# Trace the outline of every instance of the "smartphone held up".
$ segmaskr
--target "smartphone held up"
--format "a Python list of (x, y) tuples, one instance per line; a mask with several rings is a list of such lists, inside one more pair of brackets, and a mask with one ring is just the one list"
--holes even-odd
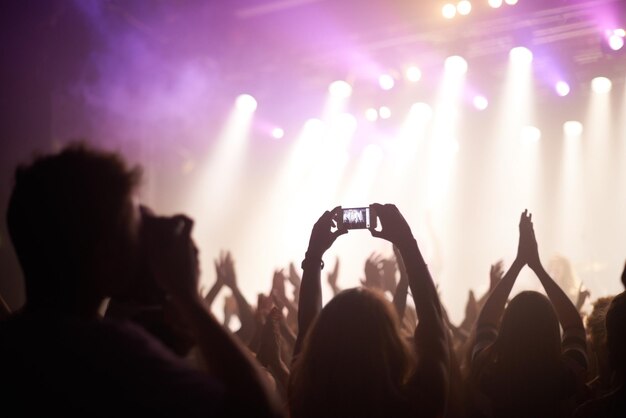
[(374, 229), (377, 225), (377, 220), (375, 212), (371, 207), (342, 208), (339, 214), (338, 225), (339, 228), (352, 229)]

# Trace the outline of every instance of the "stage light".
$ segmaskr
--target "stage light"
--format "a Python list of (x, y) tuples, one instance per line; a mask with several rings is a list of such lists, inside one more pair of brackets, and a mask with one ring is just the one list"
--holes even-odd
[(422, 76), (421, 70), (417, 67), (415, 66), (411, 66), (406, 70), (406, 74), (405, 74), (408, 81), (412, 82), (416, 82), (420, 80)]
[(447, 3), (449, 4), (445, 4), (442, 8), (442, 13), (443, 17), (447, 19), (451, 19), (455, 17), (457, 11), (455, 6), (453, 4)]
[(377, 120), (378, 118), (378, 111), (374, 108), (368, 108), (365, 112), (365, 117), (368, 121), (373, 122)]
[(531, 63), (533, 59), (533, 54), (529, 49), (525, 47), (519, 46), (520, 47), (515, 47), (511, 49), (509, 53), (509, 57), (512, 62), (516, 64), (523, 65), (527, 65)]
[(331, 95), (336, 98), (340, 98), (344, 99), (350, 97), (352, 93), (352, 86), (344, 80), (338, 80), (331, 83), (328, 90)]
[(613, 34), (609, 36), (608, 42), (609, 46), (613, 51), (617, 51), (621, 49), (624, 45), (624, 37), (619, 35), (615, 33), (613, 33)]
[(379, 86), (384, 90), (390, 90), (394, 87), (395, 83), (394, 79), (391, 75), (387, 74), (383, 74), (378, 77)]
[(277, 127), (272, 130), (271, 134), (274, 139), (280, 139), (284, 137), (284, 131), (282, 128), (278, 127)]
[(473, 104), (477, 110), (485, 110), (488, 106), (488, 99), (481, 95), (476, 95), (473, 100)]
[(612, 86), (612, 81), (605, 77), (597, 77), (592, 80), (591, 85), (593, 92), (600, 94), (610, 93)]
[(379, 115), (381, 119), (389, 119), (391, 116), (391, 111), (389, 107), (385, 106), (381, 106), (378, 111)]
[(620, 29), (615, 29), (613, 32), (614, 34), (623, 38), (626, 37), (626, 30), (622, 28), (618, 28)]
[(257, 102), (254, 97), (248, 94), (242, 94), (237, 97), (236, 102), (236, 108), (241, 111), (247, 113), (252, 113), (256, 110), (257, 106)]
[(414, 116), (416, 120), (424, 121), (425, 120), (429, 120), (432, 116), (432, 111), (431, 107), (427, 104), (422, 102), (417, 102), (412, 105), (410, 111), (411, 116)]
[(499, 8), (502, 6), (503, 2), (503, 0), (488, 0), (488, 3), (490, 7), (495, 8)]
[(467, 15), (471, 12), (472, 8), (471, 2), (468, 0), (461, 0), (457, 5), (457, 10), (460, 15)]
[(463, 58), (457, 55), (448, 57), (445, 61), (445, 71), (450, 74), (454, 74), (459, 75), (466, 74), (468, 67), (467, 61)]
[(518, 2), (518, 0), (505, 0), (506, 4), (511, 5), (516, 5)]
[(531, 126), (524, 126), (521, 131), (520, 136), (523, 141), (528, 142), (538, 142), (541, 138), (541, 132), (537, 127)]
[(577, 121), (566, 121), (563, 125), (563, 131), (566, 137), (571, 138), (580, 137), (582, 134), (583, 130), (583, 126), (581, 122)]
[(567, 96), (570, 92), (570, 87), (568, 83), (564, 81), (558, 81), (555, 85), (555, 90), (558, 95), (562, 97)]

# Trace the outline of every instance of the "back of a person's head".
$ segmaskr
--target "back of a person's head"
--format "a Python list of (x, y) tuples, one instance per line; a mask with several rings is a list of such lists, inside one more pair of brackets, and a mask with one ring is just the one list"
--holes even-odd
[(606, 340), (609, 353), (610, 363), (612, 368), (624, 377), (626, 374), (626, 292), (623, 292), (613, 298), (606, 315)]
[(586, 319), (586, 329), (593, 347), (595, 350), (601, 346), (604, 345), (606, 338), (606, 326), (605, 324), (606, 314), (613, 298), (612, 296), (598, 298), (594, 303), (592, 311)]
[(379, 293), (366, 289), (350, 289), (340, 293), (324, 307), (305, 339), (302, 351), (295, 363), (290, 388), (290, 407), (293, 417), (334, 416), (387, 416), (393, 410), (399, 411), (405, 406), (403, 386), (413, 369), (414, 359), (410, 349), (401, 335), (397, 316), (390, 303)]
[(18, 167), (15, 174), (15, 181), (7, 213), (8, 229), (25, 277), (27, 302), (31, 305), (62, 299), (68, 295), (92, 291), (88, 275), (107, 263), (106, 257), (110, 255), (110, 262), (120, 261), (114, 257), (128, 251), (129, 238), (133, 231), (128, 231), (129, 219), (132, 215), (131, 197), (132, 191), (139, 181), (140, 173), (138, 169), (129, 169), (121, 158), (116, 154), (97, 151), (80, 144), (65, 147), (60, 153), (38, 157), (32, 164)]
[(513, 298), (509, 303), (503, 316), (495, 348), (497, 353), (498, 361), (504, 368), (520, 372), (525, 371), (529, 373), (539, 372), (547, 366), (554, 366), (558, 362), (561, 349), (559, 323), (555, 312), (549, 300), (542, 294), (532, 291), (524, 291)]

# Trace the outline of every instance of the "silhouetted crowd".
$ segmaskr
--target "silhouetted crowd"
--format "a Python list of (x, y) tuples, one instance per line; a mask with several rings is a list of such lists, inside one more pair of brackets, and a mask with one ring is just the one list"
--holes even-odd
[[(7, 227), (25, 279), (26, 305), (14, 313), (2, 302), (0, 329), (0, 406), (3, 416), (75, 416), (334, 417), (522, 417), (526, 418), (587, 417), (626, 417), (626, 294), (597, 299), (590, 314), (581, 313), (589, 293), (581, 290), (574, 301), (549, 274), (540, 259), (531, 214), (525, 211), (520, 215), (517, 255), (506, 271), (501, 261), (491, 266), (488, 292), (479, 298), (470, 292), (463, 322), (456, 327), (450, 321), (411, 228), (395, 205), (371, 204), (370, 209), (379, 226), (369, 228), (372, 236), (393, 243), (394, 257), (372, 256), (366, 260), (361, 287), (341, 290), (338, 281), (340, 262), (325, 266), (324, 255), (338, 237), (348, 232), (340, 221), (342, 208), (325, 211), (313, 226), (308, 247), (301, 263), (274, 271), (269, 294), (259, 294), (254, 307), (239, 290), (233, 254), (223, 251), (214, 261), (215, 282), (205, 295), (199, 291), (199, 255), (191, 235), (194, 221), (183, 215), (164, 217), (139, 204), (135, 196), (141, 180), (141, 169), (129, 167), (120, 155), (74, 144), (55, 154), (45, 155), (17, 168), (7, 214)], [(526, 267), (533, 271), (546, 294), (526, 290), (509, 299), (518, 274)], [(230, 288), (220, 324), (210, 310), (222, 287)], [(335, 295), (323, 306), (321, 289), (323, 276)], [(235, 333), (228, 330), (235, 316), (241, 325)], [(626, 285), (626, 269), (620, 280)]]

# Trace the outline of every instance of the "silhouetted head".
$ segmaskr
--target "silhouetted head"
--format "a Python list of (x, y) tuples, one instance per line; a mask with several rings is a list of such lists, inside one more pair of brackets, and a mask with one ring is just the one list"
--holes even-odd
[(547, 364), (557, 362), (561, 352), (561, 344), (559, 324), (556, 314), (549, 300), (542, 294), (532, 291), (523, 291), (510, 301), (503, 315), (498, 337), (496, 343), (497, 356), (499, 361), (514, 362), (527, 367), (536, 364)]
[(612, 369), (619, 373), (622, 377), (626, 377), (626, 292), (623, 292), (613, 298), (606, 315), (606, 340), (610, 363)]
[(101, 301), (103, 297), (110, 296), (122, 291), (124, 283), (132, 276), (135, 264), (137, 248), (138, 214), (132, 200), (132, 194), (140, 179), (139, 169), (129, 169), (121, 158), (116, 154), (92, 150), (83, 145), (71, 145), (57, 154), (39, 157), (31, 165), (18, 167), (15, 174), (15, 183), (8, 207), (7, 220), (10, 235), (24, 274), (26, 285), (27, 307), (35, 309), (39, 307), (81, 310), (78, 304), (92, 305)]
[(340, 293), (325, 306), (306, 336), (302, 350), (294, 366), (290, 388), (290, 406), (293, 417), (349, 416), (393, 416), (394, 409), (405, 402), (403, 386), (413, 370), (414, 360), (411, 350), (401, 335), (397, 316), (391, 304), (379, 293), (366, 289), (350, 289)]

